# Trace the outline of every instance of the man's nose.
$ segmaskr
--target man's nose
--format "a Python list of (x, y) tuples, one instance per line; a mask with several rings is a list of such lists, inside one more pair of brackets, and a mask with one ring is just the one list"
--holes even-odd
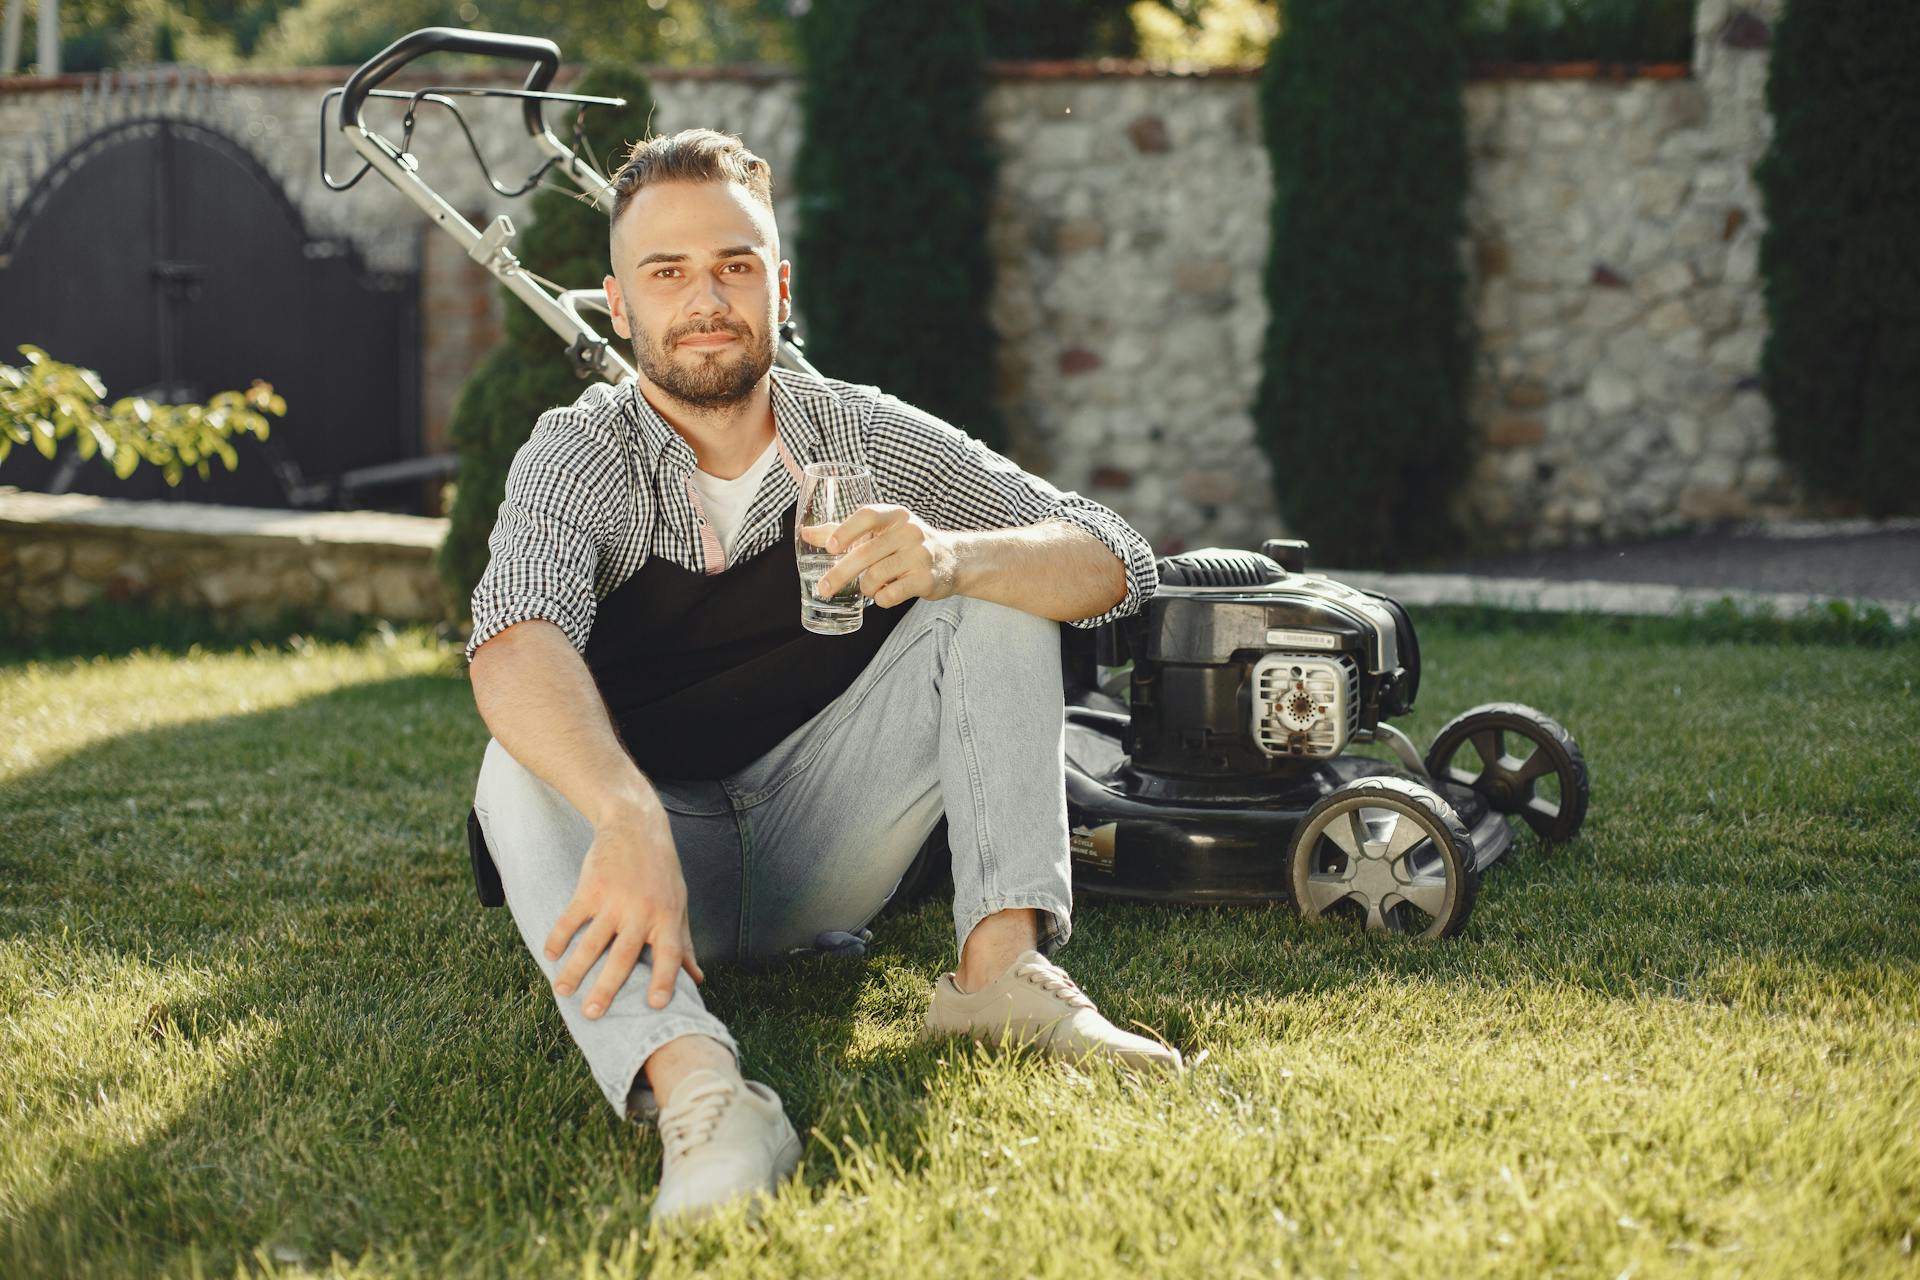
[(697, 284), (689, 304), (690, 311), (696, 315), (714, 315), (723, 314), (731, 307), (718, 279), (709, 274), (703, 278), (703, 283)]

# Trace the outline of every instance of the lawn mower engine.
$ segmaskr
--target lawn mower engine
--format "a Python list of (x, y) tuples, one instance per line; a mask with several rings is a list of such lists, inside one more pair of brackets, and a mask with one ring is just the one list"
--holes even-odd
[[(1413, 622), (1397, 601), (1306, 572), (1306, 544), (1274, 539), (1257, 552), (1208, 548), (1159, 560), (1160, 588), (1135, 615), (1096, 629), (1062, 628), (1066, 686), (1066, 785), (1076, 890), (1093, 896), (1187, 903), (1287, 902), (1306, 916), (1349, 917), (1372, 928), (1436, 937), (1456, 933), (1468, 918), (1482, 873), (1510, 847), (1514, 814), (1547, 841), (1565, 841), (1580, 827), (1587, 800), (1586, 768), (1574, 741), (1554, 720), (1516, 703), (1486, 704), (1449, 722), (1425, 754), (1387, 720), (1411, 711), (1421, 675)], [(1100, 671), (1130, 665), (1125, 701), (1100, 684)], [(1364, 742), (1388, 746), (1393, 761), (1346, 753)]]

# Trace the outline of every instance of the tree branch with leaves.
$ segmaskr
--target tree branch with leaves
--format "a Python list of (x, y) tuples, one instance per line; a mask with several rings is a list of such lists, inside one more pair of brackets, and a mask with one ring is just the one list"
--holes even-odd
[(270, 427), (266, 415), (285, 416), (286, 404), (268, 383), (256, 380), (246, 391), (221, 391), (202, 404), (163, 404), (136, 395), (107, 403), (107, 388), (94, 371), (58, 362), (37, 346), (19, 346), (27, 362), (24, 366), (0, 365), (0, 464), (16, 446), (31, 445), (47, 459), (55, 459), (61, 441), (72, 437), (83, 461), (99, 455), (122, 480), (130, 476), (143, 460), (160, 467), (169, 486), (177, 485), (188, 467), (208, 479), (210, 459), (217, 457), (233, 472), (239, 457), (229, 439), (242, 432), (264, 440)]

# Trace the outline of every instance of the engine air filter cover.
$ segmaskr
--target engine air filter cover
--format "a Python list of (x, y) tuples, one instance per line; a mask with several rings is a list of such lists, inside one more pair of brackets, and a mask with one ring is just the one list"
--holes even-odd
[(1358, 718), (1359, 673), (1353, 659), (1345, 655), (1269, 653), (1253, 664), (1252, 737), (1261, 750), (1272, 756), (1326, 758), (1340, 754), (1353, 734)]

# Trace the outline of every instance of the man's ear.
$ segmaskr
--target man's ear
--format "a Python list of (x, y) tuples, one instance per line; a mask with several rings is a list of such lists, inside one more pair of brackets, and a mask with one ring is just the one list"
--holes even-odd
[(618, 336), (631, 340), (633, 336), (629, 320), (625, 312), (623, 296), (616, 278), (610, 274), (604, 278), (603, 285), (608, 303), (613, 328)]
[(783, 323), (790, 317), (792, 308), (791, 297), (791, 263), (783, 259), (779, 264), (778, 277), (780, 304), (778, 311), (778, 320)]

